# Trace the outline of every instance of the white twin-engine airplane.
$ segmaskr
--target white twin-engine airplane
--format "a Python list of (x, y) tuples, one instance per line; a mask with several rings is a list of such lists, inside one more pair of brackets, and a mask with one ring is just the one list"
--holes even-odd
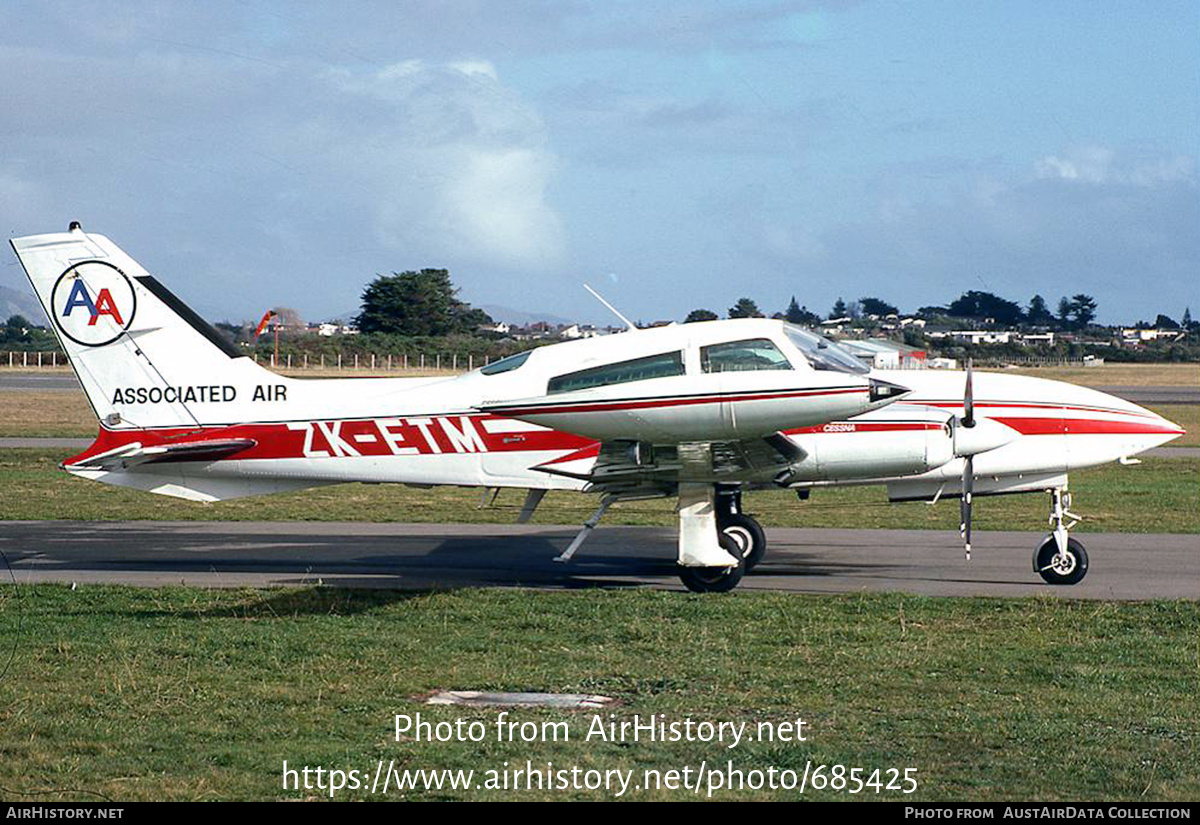
[(678, 497), (680, 577), (692, 591), (731, 590), (766, 551), (764, 531), (742, 508), (742, 491), (789, 487), (805, 498), (812, 487), (885, 483), (891, 501), (962, 497), (962, 530), (970, 557), (971, 496), (1049, 491), (1052, 531), (1034, 552), (1034, 569), (1050, 584), (1073, 584), (1085, 576), (1088, 556), (1067, 530), (1075, 523), (1067, 493), (1068, 471), (1126, 458), (1180, 436), (1182, 428), (1140, 407), (1106, 394), (1051, 380), (986, 373), (927, 371), (873, 372), (839, 346), (797, 326), (766, 319), (728, 320), (649, 329), (537, 348), (453, 378), (294, 379), (272, 374), (234, 347), (112, 242), (72, 224), (69, 232), (18, 238), (11, 242), (102, 425), (96, 443), (61, 466), (79, 477), (197, 501), (213, 501), (352, 481), (526, 489), (520, 521), (527, 521), (548, 489), (599, 493), (601, 506), (558, 559), (568, 561), (612, 502), (663, 496)]

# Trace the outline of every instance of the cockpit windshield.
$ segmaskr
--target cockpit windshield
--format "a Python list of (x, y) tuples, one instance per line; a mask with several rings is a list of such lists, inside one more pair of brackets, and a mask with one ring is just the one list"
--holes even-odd
[(783, 328), (790, 341), (798, 347), (814, 369), (839, 371), (860, 374), (868, 373), (871, 369), (845, 348), (812, 332), (790, 324), (784, 324)]
[(523, 352), (503, 358), (480, 368), (479, 372), (484, 375), (495, 375), (514, 370), (522, 366), (529, 357), (532, 351), (528, 350)]

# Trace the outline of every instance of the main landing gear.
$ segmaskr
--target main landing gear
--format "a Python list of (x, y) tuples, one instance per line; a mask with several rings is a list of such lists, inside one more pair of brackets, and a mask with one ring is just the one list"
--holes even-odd
[(717, 514), (717, 524), (720, 532), (734, 541), (745, 563), (747, 572), (753, 569), (764, 557), (767, 547), (766, 537), (762, 528), (754, 518), (744, 513), (740, 488), (724, 489), (718, 487), (714, 504)]
[[(678, 486), (679, 513), (678, 564), (680, 580), (692, 592), (726, 592), (736, 587), (745, 573), (761, 561), (766, 551), (766, 540), (763, 530), (755, 519), (742, 512), (740, 487), (733, 485), (719, 485), (681, 482)], [(658, 497), (660, 493), (653, 496), (630, 496), (604, 495), (597, 510), (585, 523), (572, 542), (554, 561), (567, 563), (598, 524), (609, 506), (619, 500)]]
[(1082, 543), (1068, 536), (1068, 531), (1080, 521), (1079, 517), (1070, 511), (1070, 493), (1063, 487), (1051, 490), (1051, 514), (1049, 520), (1052, 531), (1034, 553), (1033, 568), (1047, 583), (1057, 585), (1074, 585), (1084, 578), (1088, 569), (1088, 557)]
[[(740, 488), (721, 485), (680, 484), (680, 533), (679, 576), (684, 585), (693, 592), (728, 592), (738, 585), (744, 574), (760, 562), (766, 551), (766, 536), (756, 520), (742, 512)], [(719, 549), (719, 555), (709, 554), (714, 533)]]

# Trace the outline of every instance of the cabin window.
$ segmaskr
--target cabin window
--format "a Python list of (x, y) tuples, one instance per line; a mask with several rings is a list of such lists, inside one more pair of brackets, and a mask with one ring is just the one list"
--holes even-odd
[(666, 377), (683, 375), (685, 371), (681, 352), (677, 351), (637, 359), (604, 365), (562, 375), (550, 379), (548, 386), (548, 393), (560, 393), (583, 389)]
[(739, 371), (792, 370), (792, 365), (774, 343), (767, 339), (751, 339), (710, 345), (701, 349), (701, 362), (704, 373), (710, 373)]
[(485, 375), (494, 375), (514, 370), (523, 365), (530, 355), (532, 351), (527, 351), (506, 357), (480, 368), (480, 372)]

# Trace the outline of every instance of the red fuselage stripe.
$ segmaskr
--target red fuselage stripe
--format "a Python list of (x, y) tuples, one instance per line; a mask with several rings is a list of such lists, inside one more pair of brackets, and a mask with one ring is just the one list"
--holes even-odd
[[(593, 439), (551, 429), (511, 432), (488, 432), (487, 423), (507, 421), (490, 415), (409, 416), (396, 418), (260, 424), (144, 430), (101, 430), (94, 445), (65, 463), (71, 464), (137, 441), (146, 447), (176, 443), (239, 439), (253, 440), (254, 445), (220, 459), (265, 459), (448, 454), (479, 452), (563, 452), (557, 461), (583, 459), (598, 454), (599, 444)], [(1052, 417), (1003, 416), (992, 419), (1024, 435), (1181, 435), (1184, 431), (1162, 419), (1128, 418), (1124, 420)], [(787, 430), (788, 435), (822, 435), (942, 430), (943, 423), (923, 421), (843, 421)]]

